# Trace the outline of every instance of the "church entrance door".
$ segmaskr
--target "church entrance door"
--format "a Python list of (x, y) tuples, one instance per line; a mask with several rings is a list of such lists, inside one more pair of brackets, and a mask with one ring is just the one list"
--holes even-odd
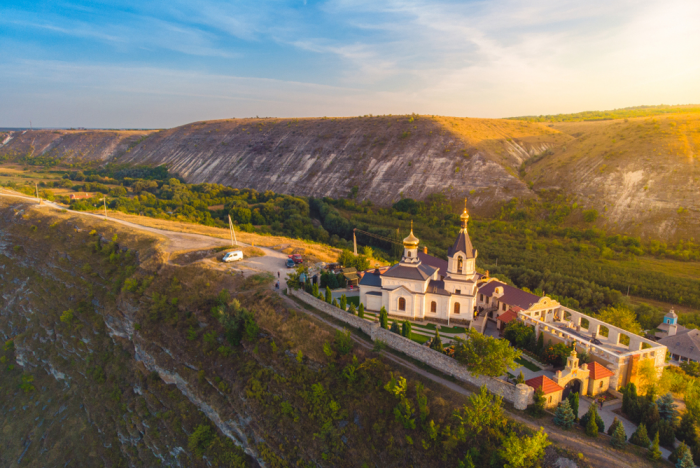
[(573, 379), (566, 384), (563, 391), (562, 398), (567, 398), (570, 393), (579, 393), (579, 397), (581, 393), (581, 381), (577, 379)]

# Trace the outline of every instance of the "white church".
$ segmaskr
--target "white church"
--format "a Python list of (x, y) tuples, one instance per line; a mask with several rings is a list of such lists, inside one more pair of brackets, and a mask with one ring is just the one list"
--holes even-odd
[(441, 264), (445, 261), (418, 251), (419, 239), (414, 236), (412, 228), (409, 236), (403, 240), (404, 252), (401, 261), (382, 274), (378, 270), (365, 274), (359, 284), (361, 302), (366, 305), (367, 309), (377, 311), (384, 307), (389, 315), (414, 320), (428, 320), (448, 323), (472, 321), (477, 303), (477, 282), (482, 276), (476, 272), (477, 250), (473, 248), (467, 229), (469, 216), (466, 207), (460, 218), (463, 224), (459, 234), (453, 245), (448, 251), (448, 259), (446, 267)]

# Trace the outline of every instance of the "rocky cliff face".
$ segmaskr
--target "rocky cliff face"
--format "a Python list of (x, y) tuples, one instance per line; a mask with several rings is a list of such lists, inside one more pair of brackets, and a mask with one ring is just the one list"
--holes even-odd
[(0, 134), (0, 155), (54, 158), (64, 160), (68, 162), (87, 161), (106, 161), (126, 153), (131, 148), (152, 132), (149, 131), (121, 131), (99, 130), (40, 130), (24, 131), (7, 131)]

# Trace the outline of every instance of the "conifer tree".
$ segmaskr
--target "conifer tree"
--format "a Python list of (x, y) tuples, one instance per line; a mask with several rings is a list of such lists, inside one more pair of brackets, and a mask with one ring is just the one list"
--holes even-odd
[(544, 333), (540, 332), (540, 333), (537, 339), (537, 345), (536, 343), (535, 353), (539, 356), (541, 356), (544, 349)]
[[(516, 384), (526, 383), (525, 382), (525, 378), (523, 373), (522, 370), (521, 370), (517, 378), (516, 379)], [(573, 415), (573, 412), (572, 413)]]
[(658, 431), (655, 437), (649, 450), (648, 457), (650, 459), (655, 461), (660, 459), (662, 454), (659, 448), (659, 436)]
[(678, 439), (684, 442), (689, 446), (693, 446), (697, 445), (700, 440), (699, 439), (695, 423), (693, 417), (690, 412), (686, 411), (682, 416), (680, 424), (676, 433)]
[(434, 337), (431, 343), (430, 347), (435, 350), (442, 353), (444, 350), (442, 342), (440, 338), (439, 331), (436, 327), (436, 332)]
[(594, 403), (589, 407), (593, 409), (593, 413), (591, 414), (591, 410), (589, 410), (589, 417), (585, 429), (586, 435), (593, 437), (598, 437), (598, 427), (595, 416), (597, 415), (597, 411)]
[(650, 440), (649, 440), (647, 432), (646, 427), (642, 422), (630, 438), (630, 443), (646, 448), (648, 448), (650, 444)]
[(527, 407), (530, 414), (536, 417), (540, 417), (544, 414), (546, 402), (546, 398), (544, 393), (541, 387), (538, 387), (535, 391), (533, 399), (533, 404)]
[(589, 425), (589, 421), (592, 419), (597, 427), (599, 432), (605, 432), (605, 424), (600, 415), (598, 414), (596, 405), (594, 403), (590, 405), (588, 410), (584, 416), (580, 418), (580, 423), (583, 427), (587, 429)]
[[(569, 403), (568, 399), (564, 399), (558, 406), (556, 412), (555, 411), (554, 423), (559, 426), (565, 429), (570, 429), (574, 424), (574, 415)], [(597, 426), (596, 431), (597, 433)]]
[(637, 411), (639, 405), (637, 391), (635, 383), (629, 383), (623, 393), (622, 412), (628, 416), (634, 421), (636, 421), (638, 416)]
[(694, 468), (695, 464), (693, 460), (692, 453), (691, 451), (685, 443), (681, 442), (681, 443), (672, 453), (669, 457), (669, 461), (675, 464), (676, 468)]
[(312, 290), (312, 294), (314, 297), (318, 297), (319, 295), (319, 287), (318, 282), (317, 282), (313, 284)]
[(617, 417), (614, 417), (614, 419), (612, 423), (608, 429), (607, 434), (611, 436), (613, 435), (618, 425), (622, 425), (622, 424), (618, 419)]
[(611, 445), (617, 449), (621, 449), (624, 447), (626, 440), (626, 435), (623, 424), (618, 421), (618, 425), (610, 427), (616, 427), (612, 435), (611, 441)]
[(676, 438), (674, 428), (671, 423), (663, 419), (658, 423), (658, 432), (661, 445), (665, 447), (673, 447)]
[(329, 304), (333, 303), (332, 302), (332, 296), (331, 289), (327, 286), (326, 285), (325, 296), (325, 301)]
[(677, 415), (676, 406), (672, 395), (670, 392), (658, 398), (656, 402), (658, 409), (659, 414), (662, 419), (669, 422), (669, 423), (673, 423)]
[(398, 322), (394, 321), (393, 320), (390, 330), (392, 333), (401, 334), (401, 331), (399, 327)]
[(386, 329), (388, 328), (388, 315), (386, 309), (382, 306), (380, 310), (379, 319), (381, 328)]
[(358, 314), (357, 314), (359, 318), (364, 318), (364, 304), (362, 303), (360, 303), (358, 310)]
[(537, 346), (537, 338), (536, 334), (533, 330), (526, 346), (526, 349), (531, 352), (536, 352)]
[(412, 329), (411, 323), (407, 320), (405, 320), (402, 324), (401, 335), (405, 337), (410, 339), (411, 335)]
[(356, 309), (354, 303), (350, 303), (348, 310), (348, 312), (354, 315), (356, 314)]
[(343, 295), (341, 295), (339, 307), (344, 311), (348, 310), (347, 309), (347, 298), (344, 293)]
[(332, 301), (332, 305), (335, 307), (339, 307), (339, 305), (336, 299), (334, 298)]
[(579, 394), (578, 392), (574, 392), (569, 394), (568, 398), (570, 403), (570, 406), (575, 417), (575, 421), (579, 421)]

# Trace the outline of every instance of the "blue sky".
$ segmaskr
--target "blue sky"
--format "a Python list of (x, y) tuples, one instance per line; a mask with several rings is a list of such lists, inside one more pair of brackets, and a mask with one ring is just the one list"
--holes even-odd
[(700, 103), (700, 1), (694, 0), (420, 1), (387, 2), (362, 0), (298, 1), (142, 1), (104, 2), (4, 0), (0, 6), (0, 126), (27, 126), (30, 120), (39, 127), (170, 127), (196, 120), (256, 116), (342, 116), (411, 113), (490, 117), (570, 112), (648, 104)]

